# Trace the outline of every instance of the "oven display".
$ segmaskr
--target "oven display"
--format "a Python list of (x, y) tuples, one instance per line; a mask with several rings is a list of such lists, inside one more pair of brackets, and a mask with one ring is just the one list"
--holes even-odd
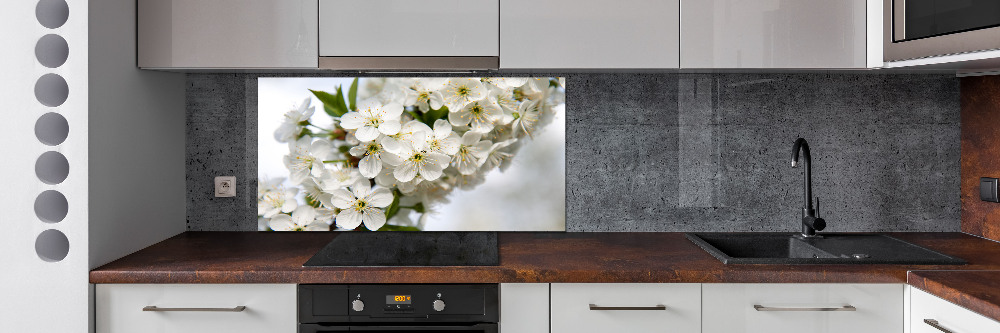
[(392, 305), (399, 304), (411, 304), (411, 295), (386, 295), (386, 303), (387, 305), (392, 304)]

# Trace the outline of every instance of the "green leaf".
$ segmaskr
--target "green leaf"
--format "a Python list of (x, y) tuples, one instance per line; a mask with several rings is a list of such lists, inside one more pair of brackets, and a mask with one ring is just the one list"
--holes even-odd
[(424, 122), (424, 118), (423, 117), (419, 112), (415, 111), (407, 111), (407, 113), (414, 117), (415, 120), (422, 122)]
[(356, 110), (357, 88), (358, 83), (359, 79), (355, 78), (352, 82), (351, 86), (350, 86), (348, 94), (349, 108), (351, 110)]
[(344, 111), (344, 113), (346, 113), (352, 109), (348, 109), (348, 107), (344, 99), (344, 95), (341, 86), (338, 86), (337, 89), (336, 100), (337, 104), (337, 108)]
[(399, 204), (401, 193), (399, 190), (394, 190), (392, 191), (394, 198), (391, 204), (387, 207), (385, 212), (386, 216), (386, 221), (387, 221), (396, 215), (400, 209)]
[(443, 106), (439, 109), (435, 110), (431, 109), (426, 112), (421, 120), (423, 122), (429, 126), (433, 127), (434, 122), (439, 119), (444, 119), (447, 115), (449, 111), (447, 106)]
[(384, 226), (378, 229), (378, 231), (422, 231), (419, 228), (410, 226), (399, 226), (395, 225), (385, 224)]
[(342, 99), (339, 104), (337, 103), (338, 97), (327, 92), (312, 90), (310, 89), (314, 96), (315, 96), (322, 102), (324, 107), (324, 111), (328, 114), (334, 117), (340, 117), (348, 111), (345, 109), (341, 109), (337, 108), (338, 105), (343, 103)]

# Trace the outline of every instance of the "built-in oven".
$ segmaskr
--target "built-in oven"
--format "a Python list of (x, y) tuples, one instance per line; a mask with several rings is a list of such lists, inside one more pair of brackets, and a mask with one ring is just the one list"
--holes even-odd
[(348, 285), (315, 284), (298, 286), (299, 324), (299, 333), (344, 332), (358, 332), (381, 333), (410, 332), (493, 333), (498, 333), (499, 309), (498, 285), (494, 284), (431, 285), (426, 284), (372, 285)]
[(1000, 1), (996, 0), (884, 0), (884, 61), (898, 61), (971, 52), (1000, 49)]

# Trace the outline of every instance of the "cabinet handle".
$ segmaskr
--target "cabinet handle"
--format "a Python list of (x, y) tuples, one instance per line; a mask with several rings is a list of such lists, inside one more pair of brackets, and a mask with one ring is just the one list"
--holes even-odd
[(858, 310), (853, 306), (851, 305), (847, 305), (840, 307), (769, 307), (757, 304), (753, 306), (756, 311), (774, 311), (781, 312), (804, 311), (854, 311)]
[(590, 310), (611, 311), (626, 310), (632, 311), (637, 310), (666, 310), (666, 305), (659, 305), (644, 307), (614, 307), (600, 306), (593, 304), (589, 304)]
[(243, 312), (246, 308), (246, 306), (238, 306), (231, 308), (162, 308), (155, 306), (144, 306), (142, 311), (169, 312)]
[(922, 320), (928, 325), (943, 332), (948, 333), (954, 333), (954, 332), (941, 326), (939, 322), (937, 320), (931, 319), (926, 319)]

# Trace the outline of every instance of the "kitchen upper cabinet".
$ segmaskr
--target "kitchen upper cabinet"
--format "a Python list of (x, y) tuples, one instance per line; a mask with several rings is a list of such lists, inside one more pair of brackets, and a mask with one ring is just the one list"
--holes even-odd
[(943, 332), (958, 333), (1000, 332), (1000, 323), (937, 297), (921, 290), (909, 287), (910, 296), (909, 333), (939, 333)]
[[(274, 69), (317, 68), (317, 0), (211, 0), (138, 0), (138, 64), (139, 68), (198, 69), (252, 68)], [(377, 24), (368, 24), (366, 29)]]
[(678, 68), (679, 62), (679, 0), (621, 0), (612, 2), (592, 0), (503, 0), (500, 4), (500, 67), (506, 69), (524, 69), (547, 68), (551, 69), (624, 68)]
[(292, 284), (192, 284), (188, 285), (166, 284), (97, 284), (96, 289), (96, 333), (127, 333), (148, 331), (197, 333), (234, 332), (249, 333), (296, 332), (298, 324), (297, 314), (296, 285)]
[(836, 333), (841, 332), (864, 333), (903, 332), (904, 285), (898, 284), (704, 284), (702, 304), (703, 333)]
[(665, 332), (680, 333), (697, 333), (701, 331), (701, 284), (657, 284), (651, 283), (591, 284), (559, 283), (551, 285), (551, 332), (598, 333), (618, 332), (641, 333)]
[[(865, 68), (870, 66), (868, 54), (869, 36), (876, 39), (873, 44), (879, 49), (872, 49), (872, 57), (878, 59), (878, 68), (881, 63), (881, 1), (861, 0), (799, 0), (795, 1), (777, 0), (682, 0), (681, 7), (680, 42), (680, 67), (685, 68)], [(869, 7), (868, 2), (878, 3)], [(867, 22), (870, 15), (873, 23)]]
[(320, 14), (319, 29), (320, 33), (319, 55), (325, 57), (442, 57), (499, 57), (500, 0), (319, 0)]

